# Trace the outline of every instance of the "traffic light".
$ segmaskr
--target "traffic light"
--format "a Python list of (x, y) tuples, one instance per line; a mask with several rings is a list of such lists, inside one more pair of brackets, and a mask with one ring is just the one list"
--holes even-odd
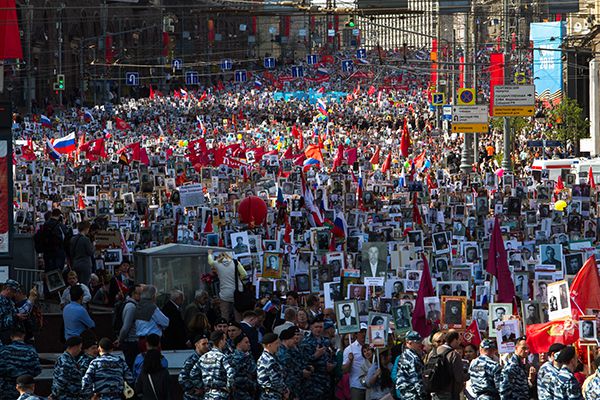
[(63, 74), (58, 74), (57, 77), (56, 86), (56, 90), (65, 90), (65, 75)]
[(354, 28), (355, 26), (354, 17), (349, 17), (346, 23), (345, 24), (346, 27)]

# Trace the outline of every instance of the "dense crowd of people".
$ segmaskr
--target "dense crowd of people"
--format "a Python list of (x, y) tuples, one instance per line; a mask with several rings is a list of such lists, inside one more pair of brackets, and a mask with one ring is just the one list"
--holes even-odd
[[(530, 168), (535, 158), (565, 158), (571, 150), (563, 147), (539, 149), (525, 147), (527, 140), (546, 138), (551, 125), (531, 117), (523, 131), (514, 134), (511, 171), (500, 168), (502, 135), (494, 129), (478, 135), (477, 154), (467, 175), (460, 172), (463, 137), (443, 128), (430, 104), (430, 81), (409, 61), (395, 73), (382, 76), (375, 67), (356, 62), (360, 80), (329, 63), (307, 70), (307, 78), (291, 79), (284, 69), (257, 74), (252, 83), (221, 82), (198, 90), (179, 89), (164, 95), (151, 89), (148, 98), (122, 100), (117, 104), (62, 110), (47, 109), (36, 116), (14, 115), (14, 231), (32, 233), (42, 277), (39, 286), (29, 291), (11, 278), (0, 293), (1, 399), (35, 399), (35, 377), (42, 373), (35, 344), (43, 339), (39, 297), (62, 307), (64, 352), (55, 360), (50, 399), (174, 399), (181, 390), (184, 399), (241, 399), (436, 400), (473, 399), (530, 400), (600, 399), (597, 349), (600, 300), (585, 294), (600, 291), (597, 267), (597, 197), (593, 175), (574, 178), (567, 169), (557, 178)], [(140, 282), (132, 253), (169, 243), (204, 246), (205, 256), (194, 262), (202, 277), (178, 279), (175, 267), (161, 280)], [(96, 306), (113, 309), (113, 336), (97, 338)], [(177, 375), (179, 389), (174, 390), (169, 350), (186, 350), (191, 354)]]

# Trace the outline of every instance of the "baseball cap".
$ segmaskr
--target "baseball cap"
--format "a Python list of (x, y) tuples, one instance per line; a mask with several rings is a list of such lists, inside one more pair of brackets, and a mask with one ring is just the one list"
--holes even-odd
[(12, 279), (8, 279), (5, 283), (5, 287), (8, 288), (18, 291), (20, 290), (20, 285), (17, 281)]
[(480, 347), (484, 349), (496, 349), (497, 347), (496, 343), (493, 341), (489, 339), (484, 339), (481, 343)]
[(421, 336), (418, 332), (414, 331), (409, 331), (406, 335), (406, 340), (408, 341), (421, 342), (423, 338)]

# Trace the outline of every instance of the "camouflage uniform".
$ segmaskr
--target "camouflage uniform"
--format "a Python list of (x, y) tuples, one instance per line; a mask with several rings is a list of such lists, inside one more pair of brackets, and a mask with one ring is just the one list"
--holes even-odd
[(32, 393), (24, 393), (20, 395), (17, 400), (44, 400), (44, 398), (38, 396)]
[(572, 372), (564, 365), (559, 371), (556, 388), (554, 392), (554, 400), (583, 400), (583, 397), (581, 393), (581, 388), (578, 382)]
[[(200, 356), (195, 350), (194, 352), (185, 362), (183, 367), (178, 376), (178, 381), (181, 386), (184, 393), (183, 398), (185, 400), (201, 400), (203, 397), (203, 395), (194, 393), (195, 389), (202, 389), (202, 382), (201, 375), (197, 376), (196, 379), (192, 379), (191, 374), (192, 370), (199, 360)], [(196, 372), (200, 372), (199, 367)]]
[(283, 368), (274, 355), (264, 350), (257, 363), (257, 382), (261, 389), (260, 400), (282, 400), (287, 389), (285, 382)]
[(586, 400), (593, 400), (600, 399), (600, 370), (597, 370), (587, 385), (584, 390), (584, 396)]
[(0, 399), (16, 399), (19, 395), (16, 389), (16, 379), (22, 375), (31, 375), (35, 377), (41, 373), (41, 368), (38, 354), (33, 347), (21, 341), (16, 341), (8, 345), (0, 348), (0, 376)]
[(231, 356), (234, 352), (236, 349), (232, 339), (227, 338), (225, 348), (223, 349), (223, 353), (226, 355)]
[(290, 399), (299, 398), (301, 395), (301, 383), (304, 375), (302, 375), (304, 367), (301, 354), (295, 347), (289, 348), (281, 344), (276, 355), (279, 362), (283, 369), (285, 377), (285, 383), (290, 391)]
[(546, 361), (540, 368), (537, 375), (537, 380), (538, 400), (552, 400), (554, 397), (554, 392), (556, 388), (559, 370), (555, 367), (551, 361)]
[(395, 385), (397, 392), (401, 393), (403, 400), (423, 400), (427, 398), (422, 379), (424, 364), (422, 360), (414, 350), (406, 348), (399, 358)]
[[(197, 379), (199, 372), (205, 389), (204, 400), (226, 400), (228, 399), (233, 380), (233, 370), (225, 354), (217, 348), (213, 348), (211, 351), (201, 356), (190, 374), (192, 379)], [(199, 368), (201, 371), (194, 371)]]
[(303, 339), (299, 346), (299, 350), (301, 351), (303, 358), (313, 366), (314, 370), (311, 376), (308, 380), (307, 385), (311, 390), (306, 392), (305, 396), (307, 400), (320, 400), (329, 390), (330, 379), (327, 369), (327, 364), (329, 361), (329, 353), (325, 352), (321, 357), (314, 359), (313, 356), (319, 346), (326, 348), (329, 348), (329, 342), (326, 338), (322, 337), (317, 338), (311, 333)]
[(82, 374), (83, 375), (84, 375), (88, 368), (91, 362), (91, 361), (95, 359), (96, 358), (92, 356), (85, 353), (82, 353), (79, 357), (77, 361), (80, 370)]
[(123, 359), (112, 354), (103, 354), (91, 361), (90, 365), (82, 379), (82, 393), (85, 398), (89, 397), (93, 394), (99, 394), (99, 400), (120, 400), (124, 389), (124, 381), (133, 386), (133, 377), (129, 368)]
[(498, 389), (501, 378), (501, 369), (499, 364), (491, 358), (485, 355), (481, 355), (471, 362), (468, 370), (470, 378), (472, 390), (477, 397), (478, 400), (495, 400), (499, 399)]
[(16, 318), (17, 310), (13, 300), (7, 297), (0, 295), (0, 335), (5, 343), (10, 338), (10, 333), (15, 326), (17, 320)]
[(81, 384), (82, 374), (75, 358), (67, 352), (63, 352), (58, 358), (55, 364), (53, 372), (52, 391), (52, 397), (56, 399), (67, 400), (74, 400), (81, 399)]
[(237, 400), (253, 400), (257, 391), (256, 376), (256, 372), (257, 368), (256, 363), (250, 353), (240, 351), (236, 349), (230, 358), (229, 361), (233, 370), (233, 397)]
[(501, 372), (501, 380), (499, 386), (500, 400), (530, 400), (529, 392), (528, 375), (524, 365), (519, 355), (513, 354), (509, 359), (506, 365)]

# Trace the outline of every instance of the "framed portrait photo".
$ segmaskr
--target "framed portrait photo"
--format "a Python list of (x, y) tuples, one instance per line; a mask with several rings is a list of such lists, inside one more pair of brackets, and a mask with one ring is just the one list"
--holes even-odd
[(356, 300), (346, 300), (342, 301), (338, 301), (334, 303), (337, 321), (338, 329), (339, 334), (354, 333), (360, 331), (360, 321), (358, 313), (358, 305)]
[(489, 306), (489, 331), (488, 333), (489, 337), (496, 337), (496, 333), (497, 331), (496, 326), (506, 318), (512, 315), (513, 311), (513, 307), (511, 303), (490, 303)]
[(551, 321), (571, 315), (571, 304), (569, 294), (569, 290), (567, 281), (564, 280), (555, 282), (548, 284), (548, 292), (547, 299), (549, 319)]
[(263, 270), (262, 277), (269, 278), (281, 278), (282, 271), (281, 260), (281, 256), (279, 253), (265, 252), (263, 255)]
[(578, 322), (579, 326), (580, 342), (588, 344), (598, 344), (598, 335), (597, 320), (596, 316), (592, 315), (588, 315), (586, 316), (582, 316)]
[(466, 297), (454, 296), (442, 296), (441, 300), (442, 306), (442, 320), (441, 324), (444, 329), (466, 329), (466, 310), (467, 306)]
[(66, 286), (62, 275), (62, 271), (57, 269), (55, 270), (49, 271), (45, 273), (45, 278), (47, 287), (49, 292), (55, 292), (65, 287)]

